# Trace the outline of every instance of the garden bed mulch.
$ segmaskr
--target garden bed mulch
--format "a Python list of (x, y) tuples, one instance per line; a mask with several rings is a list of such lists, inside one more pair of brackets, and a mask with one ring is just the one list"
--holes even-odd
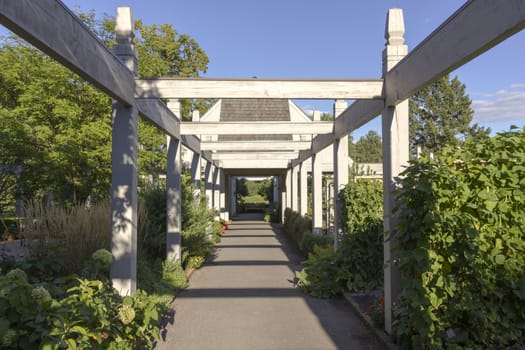
[(399, 347), (393, 343), (388, 334), (381, 330), (375, 327), (373, 321), (366, 313), (369, 307), (374, 301), (375, 297), (373, 294), (363, 293), (348, 293), (343, 294), (344, 298), (348, 301), (354, 311), (362, 320), (376, 335), (379, 340), (384, 344), (387, 349), (394, 350), (399, 350)]

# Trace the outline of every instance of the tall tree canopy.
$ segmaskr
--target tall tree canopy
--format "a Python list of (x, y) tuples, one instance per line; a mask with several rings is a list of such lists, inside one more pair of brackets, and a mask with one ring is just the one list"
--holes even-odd
[[(84, 200), (89, 196), (96, 198), (105, 197), (109, 191), (111, 167), (111, 99), (67, 69), (16, 37), (0, 38), (0, 143), (0, 187), (2, 191), (0, 198), (0, 212), (5, 212), (8, 203), (21, 194), (26, 198), (37, 197), (53, 191), (56, 200), (65, 203)], [(137, 35), (136, 43), (139, 54), (139, 75), (144, 76), (197, 76), (206, 71), (208, 60), (204, 52), (192, 38), (186, 35), (180, 35), (169, 25), (143, 25), (141, 21), (137, 21)], [(143, 119), (139, 126), (139, 174), (156, 176), (165, 172), (166, 163), (165, 159), (166, 139), (165, 134)], [(114, 42), (114, 20), (108, 17), (98, 21), (93, 13), (80, 16), (110, 47)], [(187, 111), (200, 103), (206, 109), (207, 101), (189, 101), (185, 103)], [(9, 196), (4, 195), (4, 188), (9, 188)]]
[(417, 147), (420, 147), (423, 152), (436, 152), (440, 150), (446, 145), (458, 145), (467, 136), (482, 137), (490, 134), (490, 129), (486, 129), (475, 124), (470, 126), (473, 116), (470, 97), (465, 93), (465, 85), (458, 80), (457, 76), (450, 80), (449, 74), (429, 85), (410, 98), (410, 146), (411, 154), (415, 156)]

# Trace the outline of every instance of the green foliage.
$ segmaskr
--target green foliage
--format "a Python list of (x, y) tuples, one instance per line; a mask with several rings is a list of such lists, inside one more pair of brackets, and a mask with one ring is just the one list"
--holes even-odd
[(306, 231), (310, 231), (312, 226), (311, 218), (303, 217), (298, 213), (293, 211), (289, 208), (286, 208), (284, 213), (285, 217), (284, 222), (284, 226), (287, 232), (294, 240), (298, 245), (303, 240), (303, 236)]
[(310, 230), (306, 230), (303, 234), (302, 240), (300, 241), (299, 246), (300, 250), (306, 255), (314, 252), (314, 248), (317, 246), (323, 247), (327, 247), (331, 245), (332, 241), (331, 237), (324, 235), (317, 235), (313, 234)]
[(273, 180), (271, 177), (270, 179), (266, 179), (259, 182), (257, 189), (257, 194), (261, 196), (266, 200), (264, 201), (273, 202), (274, 198), (273, 197), (274, 191)]
[(340, 279), (344, 277), (340, 268), (335, 263), (335, 255), (331, 247), (326, 248), (315, 246), (314, 253), (309, 255), (308, 259), (301, 264), (305, 267), (300, 271), (296, 271), (296, 276), (298, 280), (298, 287), (307, 293), (315, 297), (330, 298), (344, 292), (342, 280)]
[(382, 163), (382, 142), (381, 137), (375, 130), (370, 130), (367, 134), (361, 137), (355, 144), (355, 155), (351, 158), (357, 163)]
[(186, 261), (186, 268), (192, 269), (196, 269), (200, 267), (204, 262), (206, 257), (194, 255), (193, 256), (189, 256)]
[(139, 345), (152, 346), (152, 339), (157, 339), (161, 313), (167, 308), (167, 304), (158, 302), (140, 290), (131, 295), (123, 298), (107, 283), (95, 280), (76, 279), (73, 285), (67, 280), (57, 280), (54, 284), (55, 293), (38, 284), (31, 284), (22, 270), (16, 269), (0, 277), (0, 340), (2, 349), (33, 349), (37, 348), (48, 349), (129, 349), (138, 347)]
[(170, 260), (165, 260), (162, 265), (162, 280), (168, 283), (175, 289), (183, 289), (187, 287), (188, 283), (187, 278), (181, 264), (178, 262)]
[(394, 237), (398, 243), (399, 268), (402, 274), (403, 292), (398, 303), (396, 327), (401, 346), (408, 348), (466, 348), (496, 348), (510, 346), (525, 336), (525, 315), (523, 308), (525, 296), (525, 131), (501, 133), (493, 138), (470, 139), (460, 148), (449, 147), (432, 159), (424, 157), (412, 163), (403, 175), (402, 186), (396, 197), (402, 203), (397, 212), (400, 222)]
[(463, 138), (470, 136), (478, 139), (485, 137), (490, 133), (490, 129), (484, 129), (476, 124), (470, 126), (473, 116), (470, 97), (465, 93), (465, 86), (456, 76), (453, 80), (447, 75), (427, 86), (410, 98), (410, 145), (411, 153), (415, 156), (417, 147), (421, 147), (423, 153), (438, 152), (447, 145), (456, 146), (462, 143), (458, 136)]
[(351, 291), (380, 288), (383, 282), (383, 212), (382, 181), (363, 179), (355, 182), (350, 182), (340, 194), (340, 198), (342, 205), (341, 218), (342, 228), (344, 235), (338, 252), (339, 256), (338, 260), (341, 267), (347, 271), (347, 288)]

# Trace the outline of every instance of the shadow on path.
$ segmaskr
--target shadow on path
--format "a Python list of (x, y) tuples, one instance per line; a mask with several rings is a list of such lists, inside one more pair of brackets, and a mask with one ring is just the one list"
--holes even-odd
[(180, 293), (172, 307), (172, 323), (167, 326), (163, 338), (156, 348), (163, 349), (205, 350), (210, 349), (281, 349), (285, 350), (302, 349), (322, 350), (335, 349), (385, 349), (373, 333), (364, 325), (343, 299), (319, 299), (305, 295), (294, 286), (295, 272), (304, 258), (291, 240), (284, 232), (281, 225), (271, 225), (262, 221), (262, 215), (251, 214), (236, 218), (217, 247), (215, 256), (193, 275), (188, 289)]

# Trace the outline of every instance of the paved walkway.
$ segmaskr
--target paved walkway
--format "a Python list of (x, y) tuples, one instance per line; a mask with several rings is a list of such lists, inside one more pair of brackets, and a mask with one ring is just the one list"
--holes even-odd
[(273, 350), (384, 349), (368, 328), (366, 328), (342, 299), (328, 300), (313, 298), (305, 295), (293, 285), (294, 273), (303, 257), (284, 233), (275, 232), (269, 224), (262, 221), (262, 217), (251, 215), (242, 217), (232, 224), (217, 247), (216, 257), (192, 275), (189, 289), (180, 293), (173, 304), (173, 318), (163, 334), (164, 340), (157, 345), (156, 349), (207, 350)]

